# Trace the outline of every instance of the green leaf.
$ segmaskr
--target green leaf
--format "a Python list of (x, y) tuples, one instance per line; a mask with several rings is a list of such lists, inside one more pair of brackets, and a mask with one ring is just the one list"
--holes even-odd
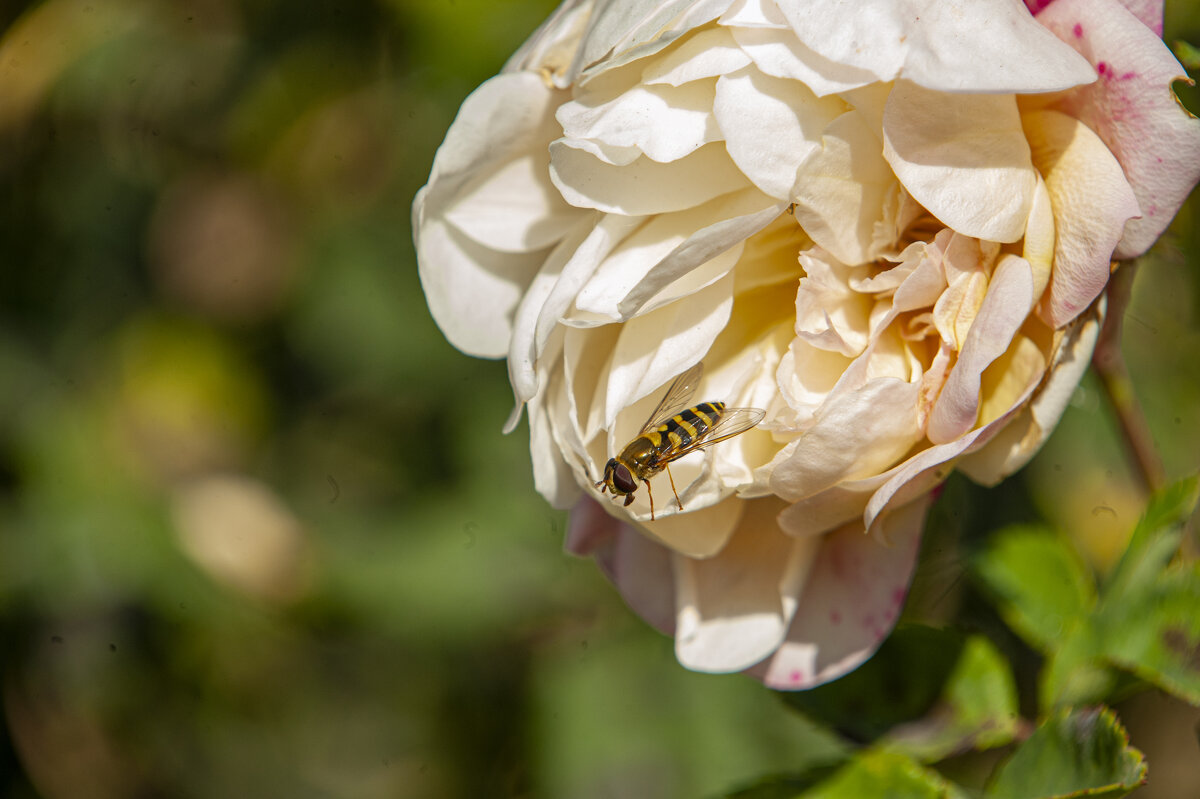
[(885, 739), (889, 748), (901, 751), (924, 762), (931, 762), (972, 749), (982, 750), (1011, 743), (1017, 733), (1019, 722), (1017, 688), (1008, 662), (988, 640), (981, 636), (972, 636), (966, 641), (954, 670), (947, 681), (944, 693), (925, 719), (896, 727)]
[(1047, 528), (1016, 526), (1000, 531), (990, 546), (973, 561), (973, 569), (985, 588), (997, 601), (1000, 613), (1007, 623), (1031, 645), (1043, 651), (1051, 651), (1057, 647), (1065, 633), (1087, 618), (1096, 603), (1095, 585), (1084, 564), (1068, 543)]
[(1123, 601), (1154, 583), (1177, 549), (1183, 532), (1183, 524), (1196, 508), (1199, 479), (1193, 476), (1169, 487), (1155, 496), (1134, 531), (1123, 555), (1103, 589), (1102, 611), (1112, 605)]
[(926, 714), (941, 695), (945, 684), (957, 666), (965, 641), (961, 634), (919, 625), (900, 625), (883, 644), (877, 653), (860, 668), (838, 680), (807, 691), (783, 694), (784, 701), (817, 721), (823, 722), (848, 739), (860, 743), (872, 742), (899, 724), (917, 719)]
[(1104, 707), (1059, 712), (1039, 726), (1000, 769), (985, 793), (986, 799), (1065, 799), (1069, 797), (1122, 797), (1146, 781), (1146, 766), (1140, 752), (1128, 746), (1128, 737), (1112, 711)]
[(771, 779), (729, 795), (729, 799), (845, 799), (849, 797), (887, 797), (891, 799), (963, 799), (965, 795), (960, 788), (933, 771), (925, 768), (899, 752), (880, 750), (870, 750), (862, 753), (831, 773), (828, 768), (818, 770), (793, 777)]

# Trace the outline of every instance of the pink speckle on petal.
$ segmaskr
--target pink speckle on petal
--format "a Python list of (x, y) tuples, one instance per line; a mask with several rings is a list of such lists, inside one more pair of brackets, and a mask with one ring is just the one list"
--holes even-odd
[(831, 623), (835, 625), (840, 625), (842, 618), (840, 612), (836, 610), (832, 610), (829, 617)]
[(792, 683), (801, 683), (803, 675), (801, 671), (797, 669), (792, 671), (789, 676)]
[(1133, 72), (1126, 72), (1121, 76), (1121, 80), (1130, 80), (1137, 77), (1137, 73)]
[(1100, 61), (1097, 65), (1097, 70), (1101, 75), (1105, 75), (1108, 70), (1108, 66), (1106, 62)]
[(1082, 38), (1083, 32), (1083, 28), (1080, 23), (1076, 23), (1073, 29), (1073, 33), (1076, 38)]

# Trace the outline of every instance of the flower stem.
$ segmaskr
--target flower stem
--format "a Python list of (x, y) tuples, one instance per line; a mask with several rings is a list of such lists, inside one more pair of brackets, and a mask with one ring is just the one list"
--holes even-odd
[(1145, 416), (1137, 399), (1125, 361), (1121, 345), (1124, 316), (1131, 297), (1131, 291), (1137, 263), (1131, 261), (1120, 264), (1112, 275), (1107, 289), (1108, 301), (1107, 314), (1092, 357), (1092, 363), (1115, 416), (1134, 473), (1144, 490), (1152, 494), (1161, 489), (1165, 481), (1164, 468), (1154, 444)]

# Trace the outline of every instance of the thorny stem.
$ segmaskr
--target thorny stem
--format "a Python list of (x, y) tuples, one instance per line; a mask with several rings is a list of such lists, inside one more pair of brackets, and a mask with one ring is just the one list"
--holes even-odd
[(1161, 489), (1165, 481), (1164, 469), (1156, 449), (1144, 414), (1135, 394), (1122, 351), (1121, 342), (1124, 317), (1131, 295), (1131, 290), (1137, 263), (1130, 260), (1119, 265), (1112, 275), (1107, 289), (1108, 301), (1107, 314), (1092, 357), (1092, 363), (1117, 420), (1122, 437), (1136, 477), (1147, 492), (1152, 493)]

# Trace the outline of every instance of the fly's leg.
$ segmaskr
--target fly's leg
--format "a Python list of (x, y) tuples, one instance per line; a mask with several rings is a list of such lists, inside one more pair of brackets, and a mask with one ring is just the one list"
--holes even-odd
[(671, 473), (669, 468), (669, 464), (667, 464), (666, 469), (672, 488), (674, 494), (680, 511), (684, 509), (681, 501), (679, 497), (673, 481), (673, 477)]
[(645, 480), (644, 483), (646, 487), (650, 505), (651, 515), (651, 521), (655, 520), (653, 499), (649, 480)]

